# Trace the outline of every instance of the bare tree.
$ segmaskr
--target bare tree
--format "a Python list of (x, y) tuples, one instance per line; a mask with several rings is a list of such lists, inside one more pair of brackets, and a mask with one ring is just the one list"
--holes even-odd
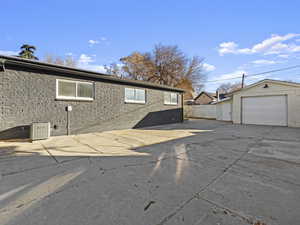
[(44, 62), (49, 63), (53, 63), (54, 61), (54, 57), (52, 55), (48, 54), (46, 54), (43, 60)]
[(53, 63), (59, 65), (65, 65), (65, 63), (63, 59), (59, 57), (57, 57), (55, 58)]
[(104, 68), (109, 75), (110, 73), (110, 75), (122, 78), (125, 76), (126, 76), (123, 71), (122, 66), (121, 64), (113, 63), (109, 64), (111, 65), (104, 65)]
[(71, 56), (67, 56), (64, 60), (64, 65), (66, 66), (73, 67), (77, 67), (77, 61)]
[(203, 83), (206, 77), (202, 69), (202, 64), (203, 60), (199, 57), (195, 56), (191, 58), (187, 57), (177, 46), (166, 46), (159, 44), (154, 47), (153, 52), (140, 53), (142, 52), (134, 52), (128, 56), (120, 59), (123, 65), (119, 70), (107, 70), (108, 73), (116, 74), (121, 73), (125, 76), (131, 79), (149, 81), (155, 83), (177, 87), (181, 87), (185, 89), (189, 92), (193, 92), (195, 89), (199, 90), (204, 86)]
[(67, 56), (66, 58), (62, 58), (58, 56), (54, 56), (50, 54), (47, 54), (44, 58), (43, 62), (44, 61), (45, 62), (54, 64), (67, 66), (72, 67), (76, 67), (77, 65), (77, 63), (75, 59), (71, 56)]
[(217, 90), (221, 93), (225, 93), (223, 94), (229, 93), (233, 91), (235, 91), (241, 89), (242, 85), (242, 83), (240, 82), (232, 83), (228, 82), (230, 83), (224, 83), (219, 86)]
[(126, 57), (121, 58), (120, 60), (123, 64), (121, 71), (123, 71), (128, 78), (136, 80), (150, 80), (152, 74), (155, 73), (155, 67), (153, 63), (150, 58), (150, 54), (146, 53), (133, 52), (132, 54)]
[(194, 99), (195, 95), (196, 91), (195, 93), (195, 88), (193, 88), (193, 84), (192, 83), (189, 79), (184, 78), (176, 84), (176, 87), (183, 89), (187, 92), (184, 93), (184, 100), (189, 100)]

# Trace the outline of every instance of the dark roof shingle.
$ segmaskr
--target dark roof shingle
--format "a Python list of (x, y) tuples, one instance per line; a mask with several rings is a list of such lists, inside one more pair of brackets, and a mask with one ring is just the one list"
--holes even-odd
[(172, 91), (181, 92), (185, 91), (182, 89), (169, 86), (152, 83), (144, 81), (134, 80), (119, 78), (114, 76), (93, 71), (59, 65), (48, 63), (38, 61), (34, 60), (25, 59), (17, 57), (0, 55), (0, 63), (14, 65), (18, 65), (31, 68), (32, 69), (43, 69), (58, 72), (67, 73), (75, 76), (74, 77), (78, 76), (96, 79), (109, 81), (117, 83), (122, 83), (135, 86), (139, 86), (152, 88)]

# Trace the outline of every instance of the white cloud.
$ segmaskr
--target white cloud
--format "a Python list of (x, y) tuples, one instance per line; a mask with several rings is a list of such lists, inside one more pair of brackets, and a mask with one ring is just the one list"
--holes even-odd
[(20, 54), (19, 53), (15, 51), (10, 51), (0, 50), (0, 55), (5, 55), (12, 56)]
[(247, 48), (241, 49), (238, 48), (238, 44), (237, 44), (234, 42), (224, 42), (219, 45), (219, 49), (218, 50), (220, 55), (222, 56), (226, 54), (252, 54), (251, 49)]
[(102, 42), (106, 44), (109, 44), (108, 39), (105, 37), (100, 37), (100, 39), (99, 40), (95, 40), (91, 39), (88, 41), (90, 47), (94, 46), (92, 45), (100, 44), (100, 42)]
[(218, 77), (218, 80), (229, 79), (239, 78), (242, 77), (243, 74), (246, 74), (246, 71), (242, 70), (237, 70), (231, 73), (224, 74)]
[(236, 70), (236, 71), (229, 73), (224, 74), (217, 76), (214, 77), (209, 80), (210, 81), (214, 81), (215, 83), (219, 83), (234, 82), (238, 79), (242, 79), (241, 78), (243, 74), (247, 74), (247, 72), (243, 70)]
[(95, 65), (92, 64), (88, 65), (82, 68), (84, 69), (93, 71), (101, 73), (106, 73), (106, 70), (104, 66), (102, 65)]
[(291, 39), (299, 36), (300, 34), (293, 34), (292, 33), (282, 36), (274, 34), (270, 36), (272, 37), (265, 40), (258, 44), (254, 45), (252, 49), (254, 53), (255, 52), (261, 52), (269, 49), (270, 48), (279, 49), (287, 47), (282, 45), (284, 44), (281, 44), (282, 41), (290, 40)]
[(253, 64), (262, 65), (270, 65), (278, 63), (272, 60), (266, 60), (262, 59), (260, 60), (256, 60), (252, 61)]
[(282, 55), (278, 55), (278, 57), (283, 58), (289, 58), (289, 55), (285, 54), (280, 54)]
[(247, 77), (248, 72), (247, 72), (244, 70), (235, 70), (235, 71), (217, 76), (215, 76), (208, 80), (209, 81), (213, 81), (212, 83), (208, 82), (206, 88), (207, 91), (213, 92), (218, 88), (220, 84), (225, 83), (233, 83), (242, 82), (242, 75), (245, 74), (245, 84), (247, 85), (251, 83), (256, 82), (260, 80), (266, 79), (269, 75), (270, 74), (267, 74), (252, 76)]
[(262, 42), (256, 44), (249, 48), (238, 48), (238, 44), (234, 42), (224, 42), (219, 45), (219, 49), (218, 50), (220, 55), (222, 56), (226, 54), (252, 54), (261, 53), (265, 55), (274, 54), (289, 53), (296, 52), (300, 51), (300, 46), (297, 45), (292, 43), (281, 43), (293, 39), (298, 36), (299, 38), (300, 34), (289, 33), (291, 34), (282, 35), (282, 36), (275, 34), (271, 35), (271, 37), (262, 41)]
[(203, 65), (202, 65), (204, 70), (207, 72), (210, 72), (215, 70), (217, 68), (215, 66), (207, 63), (203, 63)]
[(231, 53), (235, 54), (237, 50), (238, 45), (234, 42), (224, 42), (219, 45), (219, 49), (218, 50), (220, 55), (222, 56), (222, 55)]
[(91, 45), (90, 46), (96, 45), (94, 44), (99, 44), (99, 41), (97, 40), (90, 40), (87, 42)]
[[(207, 83), (206, 84), (206, 90), (211, 92), (215, 92), (218, 87), (223, 83), (231, 83), (240, 82), (243, 74), (247, 74), (248, 73), (244, 70), (236, 70), (230, 73), (222, 74), (218, 76), (213, 76), (209, 78)], [(213, 82), (208, 82), (211, 81)]]
[[(93, 64), (92, 63), (96, 61), (92, 58), (92, 57), (85, 54), (81, 54), (78, 60), (78, 67), (82, 68), (83, 69), (90, 70), (102, 73), (106, 73), (106, 71), (103, 65)], [(94, 57), (97, 55), (93, 55)]]
[(79, 64), (84, 65), (88, 64), (92, 62), (94, 62), (94, 61), (91, 56), (89, 56), (85, 54), (81, 54), (78, 61)]
[(300, 46), (293, 45), (291, 49), (292, 52), (300, 52)]
[(70, 56), (73, 56), (73, 53), (69, 52), (64, 55)]

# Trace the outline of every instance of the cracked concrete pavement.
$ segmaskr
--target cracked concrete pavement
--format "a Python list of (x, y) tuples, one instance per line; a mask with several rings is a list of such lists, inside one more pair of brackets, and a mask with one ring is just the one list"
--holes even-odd
[(156, 225), (198, 224), (213, 225), (247, 225), (260, 221), (269, 225), (300, 224), (300, 129), (280, 127), (233, 125), (229, 123), (203, 120), (191, 120), (183, 123), (132, 130), (123, 130), (52, 138), (48, 140), (31, 143), (14, 141), (8, 142), (0, 142), (0, 224), (11, 225), (47, 224), (72, 225), (116, 224), (121, 225), (147, 224)]

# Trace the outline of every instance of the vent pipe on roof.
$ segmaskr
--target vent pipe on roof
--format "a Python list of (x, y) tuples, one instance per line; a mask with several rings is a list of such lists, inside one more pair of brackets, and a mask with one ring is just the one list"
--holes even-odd
[(217, 100), (218, 101), (220, 101), (220, 94), (218, 88), (216, 92)]

